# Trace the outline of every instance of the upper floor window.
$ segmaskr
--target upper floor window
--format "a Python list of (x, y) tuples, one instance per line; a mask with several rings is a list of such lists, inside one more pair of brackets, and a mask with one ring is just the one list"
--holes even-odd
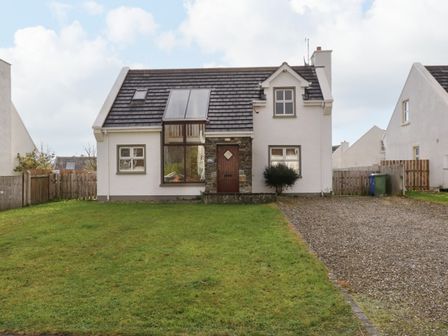
[(118, 154), (118, 158), (117, 169), (118, 173), (145, 173), (145, 145), (117, 145)]
[(405, 124), (409, 122), (409, 100), (406, 100), (402, 102), (402, 123)]
[(294, 99), (295, 93), (293, 88), (279, 88), (274, 90), (274, 116), (294, 116), (295, 112)]

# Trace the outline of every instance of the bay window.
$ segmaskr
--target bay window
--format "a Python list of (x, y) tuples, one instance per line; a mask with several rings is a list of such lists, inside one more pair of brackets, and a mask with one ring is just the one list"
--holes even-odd
[(185, 123), (168, 123), (164, 124), (163, 135), (163, 183), (168, 184), (195, 183), (201, 183), (205, 181), (205, 150), (204, 146), (205, 142), (205, 123), (183, 122)]

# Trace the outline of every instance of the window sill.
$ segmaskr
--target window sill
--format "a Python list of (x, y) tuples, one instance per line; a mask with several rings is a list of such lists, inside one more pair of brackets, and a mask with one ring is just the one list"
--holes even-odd
[(146, 173), (146, 171), (142, 172), (116, 172), (116, 175), (145, 175)]
[(204, 183), (200, 183), (200, 182), (198, 183), (162, 183), (158, 186), (163, 187), (180, 187), (193, 186), (197, 186), (197, 187), (201, 186), (205, 186), (205, 181)]
[(295, 115), (275, 115), (274, 113), (273, 118), (283, 119), (294, 118), (298, 117), (294, 114)]

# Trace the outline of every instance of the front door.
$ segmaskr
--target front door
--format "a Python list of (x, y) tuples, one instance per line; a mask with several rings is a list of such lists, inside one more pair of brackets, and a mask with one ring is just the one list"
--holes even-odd
[(217, 145), (217, 192), (239, 192), (239, 145)]

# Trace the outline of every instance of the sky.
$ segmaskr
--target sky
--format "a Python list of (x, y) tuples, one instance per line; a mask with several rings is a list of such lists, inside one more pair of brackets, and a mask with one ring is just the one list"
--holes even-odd
[(285, 61), (292, 65), (303, 65), (307, 52), (305, 39), (309, 37), (311, 53), (317, 46), (333, 51), (333, 145), (347, 139), (351, 144), (375, 124), (385, 129), (413, 62), (428, 64), (448, 64), (448, 34), (446, 28), (448, 13), (448, 0), (179, 0), (79, 0), (75, 1), (15, 0), (3, 6), (0, 15), (0, 58), (12, 64), (12, 79), (13, 101), (36, 144), (52, 150), (58, 155), (82, 155), (85, 147), (95, 143), (91, 127), (122, 66), (134, 68), (172, 68), (226, 66), (278, 66)]

